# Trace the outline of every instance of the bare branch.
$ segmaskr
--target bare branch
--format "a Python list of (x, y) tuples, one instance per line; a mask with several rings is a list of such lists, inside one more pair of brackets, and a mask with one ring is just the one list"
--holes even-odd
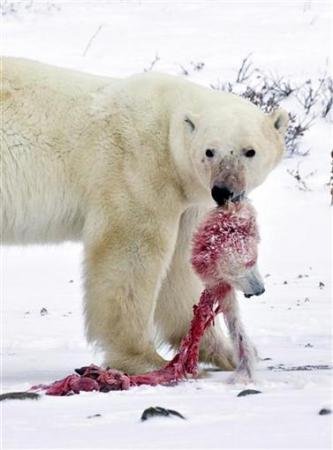
[(215, 90), (219, 90), (229, 92), (233, 92), (233, 87), (232, 83), (228, 82), (223, 82), (218, 79), (216, 83), (217, 84), (210, 84), (210, 87)]
[(253, 70), (251, 70), (252, 64), (249, 59), (250, 59), (251, 53), (249, 55), (244, 58), (238, 71), (236, 81), (238, 83), (242, 83), (250, 78), (250, 77), (253, 73)]
[(103, 26), (103, 24), (101, 24), (97, 29), (94, 34), (93, 34), (89, 40), (85, 49), (82, 55), (82, 56), (86, 56), (87, 53), (92, 44), (92, 43), (97, 36), (101, 30)]
[(192, 66), (194, 71), (200, 71), (204, 68), (205, 64), (204, 62), (198, 62), (196, 63), (192, 61), (190, 63)]
[(159, 55), (158, 54), (157, 52), (155, 55), (155, 57), (150, 64), (150, 66), (144, 69), (144, 72), (148, 72), (153, 70), (154, 67), (160, 59)]
[(315, 171), (311, 172), (306, 175), (305, 176), (300, 173), (300, 164), (298, 164), (297, 169), (293, 170), (291, 170), (287, 169), (287, 173), (289, 173), (297, 182), (299, 189), (305, 191), (311, 191), (304, 180), (314, 175), (315, 173)]
[(331, 202), (331, 206), (333, 206), (333, 149), (331, 152), (331, 171), (330, 182), (330, 186), (331, 190), (330, 188)]
[(189, 71), (183, 66), (179, 64), (179, 66), (183, 75), (186, 76), (190, 75), (189, 74)]

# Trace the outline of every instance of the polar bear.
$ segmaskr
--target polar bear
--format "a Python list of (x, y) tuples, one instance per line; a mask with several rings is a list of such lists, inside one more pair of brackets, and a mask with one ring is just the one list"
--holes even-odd
[[(281, 108), (268, 115), (249, 102), (233, 94), (214, 91), (175, 76), (147, 73), (123, 79), (104, 78), (22, 59), (3, 58), (2, 67), (1, 107), (3, 112), (1, 146), (2, 183), (1, 188), (2, 220), (2, 243), (25, 244), (81, 240), (84, 246), (85, 312), (87, 337), (104, 351), (106, 365), (131, 373), (143, 372), (161, 367), (165, 362), (155, 349), (156, 335), (175, 349), (187, 330), (192, 313), (192, 306), (198, 299), (203, 286), (190, 267), (189, 250), (192, 233), (204, 211), (216, 203), (222, 204), (228, 199), (236, 201), (261, 183), (280, 160), (284, 149), (284, 134), (287, 124), (287, 113)], [(228, 342), (216, 325), (210, 329), (202, 343), (200, 359), (230, 370), (233, 365), (233, 355)], [(246, 294), (254, 294), (248, 285)]]

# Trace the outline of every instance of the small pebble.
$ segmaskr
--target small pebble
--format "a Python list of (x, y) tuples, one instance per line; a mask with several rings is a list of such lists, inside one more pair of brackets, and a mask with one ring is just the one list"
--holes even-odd
[(285, 285), (289, 283), (285, 280), (283, 283)]
[(169, 409), (166, 409), (162, 407), (157, 406), (155, 407), (151, 407), (144, 410), (141, 416), (141, 421), (145, 421), (153, 417), (160, 416), (168, 417), (171, 416), (175, 416), (182, 419), (185, 419), (185, 417), (177, 411)]
[(313, 345), (311, 343), (307, 343), (305, 346), (305, 348), (313, 348)]
[(241, 397), (250, 395), (259, 394), (263, 392), (257, 390), (251, 389), (246, 389), (238, 393), (237, 397)]
[(331, 414), (331, 409), (329, 408), (322, 408), (319, 412), (318, 414), (321, 415), (326, 415)]
[(94, 418), (101, 417), (101, 414), (97, 413), (98, 414), (95, 414), (87, 416), (87, 420), (88, 419)]
[(48, 310), (44, 307), (40, 310), (40, 315), (43, 316), (47, 315), (48, 314)]
[(319, 283), (319, 288), (322, 289), (326, 286), (325, 285), (321, 280)]
[(304, 300), (304, 302), (310, 302), (310, 300), (307, 296)]

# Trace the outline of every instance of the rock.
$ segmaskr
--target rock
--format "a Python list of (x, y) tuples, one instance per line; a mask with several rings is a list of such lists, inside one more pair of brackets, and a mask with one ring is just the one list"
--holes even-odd
[(241, 397), (250, 395), (259, 394), (263, 392), (253, 389), (246, 389), (238, 393), (237, 397)]
[(320, 281), (318, 286), (319, 286), (320, 289), (322, 289), (326, 286), (325, 285), (322, 281)]
[(48, 310), (44, 307), (40, 310), (40, 315), (43, 316), (47, 315), (48, 314)]
[(95, 414), (87, 416), (87, 419), (97, 418), (102, 416), (102, 415), (98, 413), (96, 414)]
[(331, 414), (331, 409), (329, 408), (324, 408), (320, 409), (320, 410), (318, 414), (321, 415), (326, 415)]
[(171, 416), (175, 416), (182, 419), (185, 419), (185, 417), (177, 411), (169, 409), (166, 409), (158, 406), (156, 407), (150, 407), (144, 410), (141, 416), (141, 421), (145, 421), (151, 418), (158, 416), (168, 417)]
[(0, 395), (0, 401), (9, 400), (36, 400), (40, 399), (40, 394), (32, 392), (8, 392), (10, 393), (5, 393)]

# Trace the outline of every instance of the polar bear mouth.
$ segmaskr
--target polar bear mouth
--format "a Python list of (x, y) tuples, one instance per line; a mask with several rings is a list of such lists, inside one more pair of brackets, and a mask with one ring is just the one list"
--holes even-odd
[(245, 199), (245, 191), (242, 191), (241, 193), (234, 195), (231, 199), (232, 202), (236, 203)]

